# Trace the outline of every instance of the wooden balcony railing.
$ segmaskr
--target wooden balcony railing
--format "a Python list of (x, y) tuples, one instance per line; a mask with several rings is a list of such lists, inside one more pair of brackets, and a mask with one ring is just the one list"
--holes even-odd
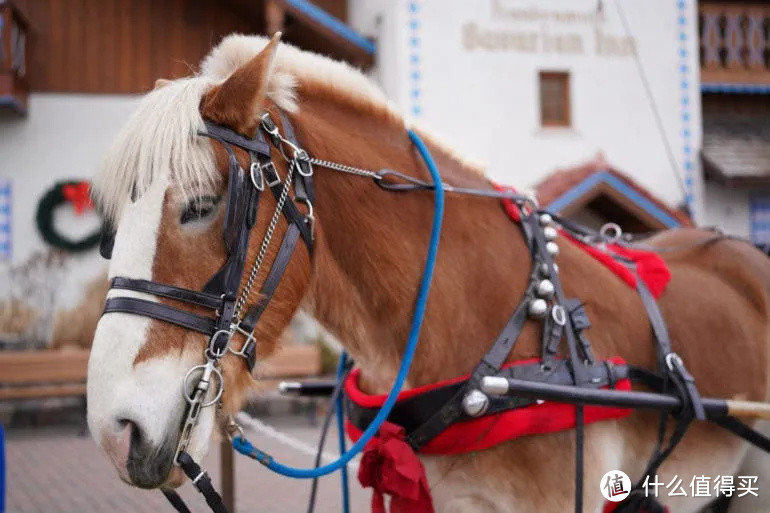
[(701, 2), (699, 6), (701, 80), (704, 84), (712, 83), (765, 85), (770, 84), (770, 6), (759, 4)]
[(0, 110), (9, 110), (19, 114), (26, 114), (29, 83), (27, 79), (27, 38), (29, 27), (27, 22), (20, 12), (11, 2), (0, 0)]

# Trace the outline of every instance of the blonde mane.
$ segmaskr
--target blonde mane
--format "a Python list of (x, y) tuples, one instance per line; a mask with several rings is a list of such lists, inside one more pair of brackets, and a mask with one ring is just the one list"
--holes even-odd
[[(234, 34), (227, 37), (204, 58), (198, 75), (171, 81), (145, 95), (139, 105), (106, 154), (102, 167), (93, 183), (93, 198), (104, 216), (116, 226), (132, 195), (140, 195), (160, 176), (168, 176), (184, 202), (193, 197), (209, 194), (218, 184), (220, 176), (215, 167), (211, 141), (196, 135), (205, 128), (199, 109), (200, 100), (207, 90), (227, 79), (235, 70), (261, 51), (269, 41), (266, 37)], [(267, 96), (284, 111), (295, 112), (299, 109), (297, 94), (297, 77), (349, 97), (406, 124), (378, 86), (362, 73), (349, 65), (281, 42), (277, 50), (274, 68), (269, 78)], [(430, 136), (431, 141), (461, 162), (467, 163), (447, 146)], [(477, 164), (467, 164), (483, 174)]]

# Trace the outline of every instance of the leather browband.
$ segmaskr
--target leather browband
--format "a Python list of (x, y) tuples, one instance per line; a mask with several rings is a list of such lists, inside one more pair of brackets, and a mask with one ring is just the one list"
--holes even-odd
[(206, 131), (197, 132), (199, 135), (213, 138), (221, 142), (232, 144), (250, 152), (254, 152), (264, 157), (271, 157), (270, 147), (267, 141), (256, 138), (252, 139), (242, 136), (229, 128), (209, 121), (204, 121), (206, 127)]

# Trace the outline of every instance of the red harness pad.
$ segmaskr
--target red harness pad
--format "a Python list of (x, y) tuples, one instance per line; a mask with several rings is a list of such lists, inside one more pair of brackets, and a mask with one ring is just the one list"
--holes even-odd
[[(666, 263), (659, 255), (653, 252), (631, 249), (612, 244), (607, 244), (605, 249), (583, 243), (562, 232), (565, 237), (605, 266), (631, 287), (636, 288), (636, 276), (629, 270), (627, 266), (613, 258), (613, 254), (636, 263), (636, 272), (645, 283), (655, 298), (659, 297), (664, 291), (671, 278), (670, 272)], [(512, 200), (502, 199), (502, 205), (505, 211), (514, 222), (520, 222), (520, 209)], [(495, 188), (501, 191), (517, 192), (512, 187), (491, 183)]]
[[(575, 405), (546, 401), (541, 404), (537, 404), (453, 424), (420, 449), (423, 454), (458, 454), (487, 449), (503, 442), (527, 435), (551, 433), (574, 428), (576, 424)], [(350, 400), (362, 407), (369, 408), (380, 408), (385, 401), (386, 395), (369, 395), (360, 390), (358, 386), (359, 369), (355, 369), (348, 376), (344, 385), (345, 393)], [(624, 417), (631, 413), (630, 409), (589, 405), (584, 408), (585, 424)], [(467, 379), (469, 375), (404, 391), (399, 394), (397, 401), (401, 401), (432, 389), (444, 386)], [(346, 421), (346, 432), (352, 440), (357, 441), (361, 435), (361, 431), (349, 421)], [(615, 390), (631, 390), (631, 383), (627, 378), (616, 382)], [(537, 358), (505, 364), (503, 368), (537, 362)], [(608, 360), (617, 365), (626, 365), (622, 358), (615, 357)]]

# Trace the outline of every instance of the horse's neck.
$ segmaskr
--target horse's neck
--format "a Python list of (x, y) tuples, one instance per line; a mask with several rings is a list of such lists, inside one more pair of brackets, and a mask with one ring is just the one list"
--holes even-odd
[[(317, 169), (315, 176), (319, 231), (313, 279), (306, 306), (346, 346), (363, 370), (364, 386), (373, 391), (385, 391), (394, 378), (409, 330), (419, 280), (424, 266), (432, 217), (433, 195), (429, 191), (398, 193), (384, 191), (368, 179)], [(518, 227), (509, 220), (496, 200), (448, 195), (438, 260), (425, 319), (409, 382), (412, 387), (466, 373), (487, 349), (521, 299), (530, 267), (529, 255)], [(304, 101), (296, 128), (311, 154), (319, 158), (374, 169), (388, 168), (427, 179), (424, 164), (417, 155), (402, 126), (390, 119), (372, 120), (344, 105), (330, 106), (325, 102)], [(434, 145), (428, 144), (446, 182), (489, 189), (488, 181)]]

